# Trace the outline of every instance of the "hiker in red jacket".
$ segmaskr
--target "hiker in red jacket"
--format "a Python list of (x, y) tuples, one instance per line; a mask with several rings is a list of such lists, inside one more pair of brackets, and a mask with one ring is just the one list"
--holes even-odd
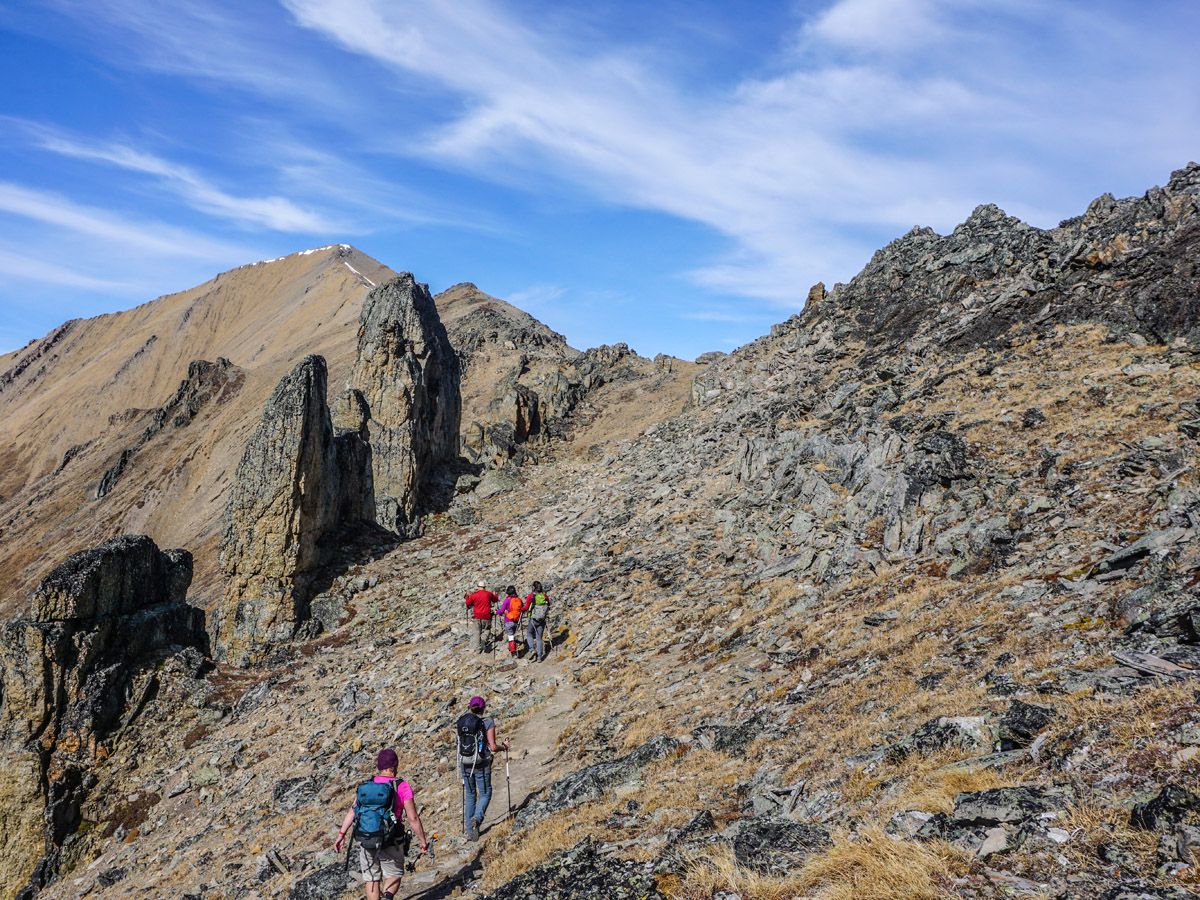
[(475, 648), (479, 653), (485, 653), (485, 632), (489, 632), (493, 613), (492, 608), (498, 601), (497, 595), (486, 589), (486, 585), (481, 581), (474, 592), (465, 596), (465, 601), (474, 622)]

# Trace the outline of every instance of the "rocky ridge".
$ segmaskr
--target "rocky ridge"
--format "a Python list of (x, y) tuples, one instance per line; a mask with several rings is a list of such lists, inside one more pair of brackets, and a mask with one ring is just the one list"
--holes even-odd
[[(94, 829), (78, 845), (78, 864), (46, 896), (155, 896), (155, 891), (250, 898), (336, 890), (339, 862), (327, 848), (336, 814), (379, 743), (397, 744), (430, 828), (444, 834), (437, 867), (421, 864), (413, 887), (520, 898), (602, 880), (613, 889), (672, 896), (1183, 897), (1195, 891), (1199, 710), (1195, 442), (1200, 371), (1186, 330), (1196, 279), (1179, 251), (1200, 216), (1192, 166), (1140, 200), (1114, 202), (1140, 217), (1136, 255), (1111, 258), (1135, 279), (1172, 269), (1175, 288), (1111, 280), (1105, 262), (1113, 216), (1078, 231), (1079, 255), (1046, 266), (1053, 285), (1035, 315), (975, 314), (954, 286), (973, 284), (983, 308), (1001, 310), (1009, 273), (1039, 264), (1046, 242), (1012, 219), (981, 212), (953, 237), (969, 253), (917, 272), (906, 244), (880, 252), (870, 270), (906, 313), (882, 316), (878, 341), (855, 321), (852, 289), (820, 292), (809, 310), (697, 374), (668, 364), (651, 376), (601, 385), (581, 402), (597, 425), (577, 424), (534, 465), (504, 467), (508, 485), (490, 496), (468, 478), (445, 512), (428, 516), (422, 535), (332, 581), (347, 614), (331, 635), (285, 647), (266, 667), (241, 673), (220, 670), (180, 704), (150, 700), (143, 719), (157, 722), (108, 759), (82, 816), (101, 825), (121, 819), (117, 795), (153, 796), (131, 840), (104, 841)], [(458, 788), (450, 768), (449, 725), (463, 697), (487, 692), (507, 734), (528, 735), (568, 688), (577, 696), (542, 756), (531, 757), (525, 833), (496, 815), (481, 849), (457, 838)], [(493, 666), (468, 653), (460, 595), (481, 573), (500, 582), (546, 581), (557, 603), (551, 668)], [(285, 820), (260, 816), (248, 800), (278, 793), (295, 805)], [(279, 758), (279, 734), (302, 737), (299, 752)], [(615, 424), (652, 408), (633, 433)], [(694, 405), (681, 415), (676, 398), (689, 391)], [(1155, 308), (1127, 313), (1144, 294)], [(1116, 307), (1078, 300), (1103, 293)]]

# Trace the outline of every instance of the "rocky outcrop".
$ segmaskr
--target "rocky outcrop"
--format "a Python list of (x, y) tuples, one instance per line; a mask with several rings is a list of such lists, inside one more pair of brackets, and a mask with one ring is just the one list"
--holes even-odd
[(4, 393), (20, 382), (24, 374), (36, 365), (39, 366), (25, 382), (25, 386), (32, 385), (44, 373), (49, 362), (66, 339), (82, 322), (78, 319), (71, 319), (56, 328), (41, 340), (32, 342), (13, 355), (13, 364), (6, 370), (0, 373), (0, 393)]
[(219, 629), (218, 649), (223, 658), (239, 666), (251, 663), (272, 643), (290, 639), (310, 616), (310, 602), (318, 590), (322, 569), (332, 560), (339, 539), (374, 521), (374, 494), (372, 478), (372, 449), (358, 430), (334, 431), (326, 398), (327, 374), (324, 359), (310, 355), (280, 382), (266, 404), (260, 424), (252, 436), (237, 469), (227, 509), (221, 556), (222, 568), (228, 580)]
[(1200, 165), (1192, 163), (1172, 175), (1166, 186), (1153, 188), (1141, 197), (1117, 200), (1108, 194), (1094, 200), (1085, 213), (1048, 230), (1031, 227), (990, 204), (979, 207), (947, 237), (926, 228), (916, 228), (877, 252), (861, 273), (845, 285), (838, 285), (804, 317), (833, 325), (839, 335), (893, 345), (931, 343), (963, 349), (990, 342), (1013, 326), (1101, 321), (1122, 332), (1135, 332), (1155, 343), (1168, 343), (1180, 335), (1194, 341), (1200, 322), (1200, 301), (1196, 297), (1192, 262), (1200, 251)]
[(819, 826), (770, 817), (743, 820), (735, 826), (729, 839), (737, 862), (745, 868), (766, 875), (782, 876), (800, 867), (808, 856), (831, 847), (832, 841), (827, 830)]
[(104, 473), (94, 492), (95, 499), (101, 499), (113, 489), (137, 453), (151, 440), (166, 430), (183, 428), (190, 424), (205, 406), (211, 403), (223, 403), (238, 392), (244, 381), (244, 372), (222, 356), (215, 363), (204, 360), (197, 360), (189, 363), (187, 375), (173, 395), (161, 406), (149, 412), (149, 421), (136, 443), (124, 449)]
[(157, 687), (156, 665), (186, 647), (206, 653), (208, 644), (202, 611), (184, 602), (192, 574), (192, 556), (184, 550), (162, 551), (146, 536), (125, 536), (75, 555), (49, 575), (32, 595), (30, 615), (8, 624), (0, 642), (0, 724), (6, 779), (0, 801), (6, 822), (27, 814), (30, 798), (40, 797), (36, 812), (43, 822), (37, 845), (7, 846), (1, 879), (13, 884), (28, 878), (30, 894), (56, 877), (62, 848), (80, 824), (80, 806), (95, 781), (91, 770), (108, 756), (110, 740), (130, 726)]
[(510, 460), (522, 461), (526, 444), (542, 431), (539, 395), (529, 387), (520, 383), (515, 375), (506, 381), (499, 396), (489, 404), (489, 420), (485, 423), (475, 422), (467, 430), (463, 445), (464, 454), (470, 461), (490, 466), (499, 466)]
[(428, 498), (428, 484), (437, 469), (457, 459), (461, 408), (458, 361), (427, 287), (406, 273), (373, 289), (366, 299), (361, 315), (357, 356), (349, 387), (360, 392), (369, 414), (367, 428), (373, 454), (376, 518), (380, 525), (398, 533), (410, 532), (424, 501)]
[(981, 857), (1017, 848), (1037, 830), (1045, 830), (1063, 810), (1065, 803), (1062, 796), (1037, 787), (1019, 786), (993, 789), (956, 795), (953, 813), (936, 814), (923, 825), (918, 836), (925, 839), (940, 838)]

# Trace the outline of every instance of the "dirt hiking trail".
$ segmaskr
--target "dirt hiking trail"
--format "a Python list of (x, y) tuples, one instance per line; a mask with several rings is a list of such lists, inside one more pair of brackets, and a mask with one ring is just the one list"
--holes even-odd
[[(433, 867), (425, 857), (418, 862), (416, 871), (405, 875), (398, 898), (406, 900), (436, 900), (457, 895), (465, 882), (475, 880), (481, 875), (480, 855), (492, 829), (504, 821), (508, 813), (508, 790), (511, 786), (512, 809), (514, 813), (537, 791), (555, 780), (546, 768), (554, 755), (556, 746), (580, 694), (562, 659), (555, 650), (544, 663), (539, 664), (520, 661), (516, 665), (522, 673), (535, 672), (541, 681), (556, 680), (556, 686), (546, 702), (520, 718), (512, 730), (507, 730), (504, 717), (498, 717), (498, 738), (510, 740), (509, 785), (505, 780), (505, 753), (498, 753), (493, 764), (492, 796), (478, 843), (467, 842), (461, 832), (461, 807), (455, 808), (458, 825), (456, 831), (449, 834), (441, 833), (435, 847), (437, 856)], [(508, 669), (513, 664), (506, 661), (498, 670)]]

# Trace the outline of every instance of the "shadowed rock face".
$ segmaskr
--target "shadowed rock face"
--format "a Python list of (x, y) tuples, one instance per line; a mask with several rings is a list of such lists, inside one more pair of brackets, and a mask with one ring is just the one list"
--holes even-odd
[[(168, 655), (191, 647), (206, 655), (208, 644), (202, 611), (184, 602), (192, 575), (192, 556), (184, 550), (162, 551), (146, 536), (125, 536), (75, 555), (52, 572), (33, 593), (31, 616), (10, 622), (0, 639), (0, 734), (4, 769), (18, 774), (0, 795), (0, 812), (5, 820), (28, 814), (29, 799), (39, 797), (44, 805), (44, 847), (7, 848), (10, 863), (28, 859), (22, 878), (33, 868), (30, 890), (43, 886), (56, 876), (61, 848), (80, 823), (80, 805), (92, 786), (91, 768), (107, 756), (106, 742), (131, 723), (158, 684), (152, 669)], [(7, 879), (16, 876), (16, 870), (2, 873)], [(27, 807), (14, 813), (12, 803)]]
[(331, 560), (339, 536), (375, 520), (371, 468), (372, 450), (358, 431), (348, 430), (335, 435), (326, 398), (327, 374), (324, 359), (310, 355), (280, 382), (266, 404), (260, 424), (252, 436), (237, 469), (227, 510), (221, 563), (228, 580), (220, 629), (219, 652), (233, 664), (246, 665), (255, 659), (267, 645), (290, 638), (307, 618), (318, 571)]
[(403, 534), (415, 523), (431, 475), (439, 466), (454, 461), (458, 452), (458, 434), (461, 412), (459, 363), (427, 287), (406, 273), (374, 289), (366, 299), (361, 316), (357, 359), (349, 382), (352, 390), (359, 390), (369, 412), (368, 430), (374, 461), (375, 506), (379, 525)]

